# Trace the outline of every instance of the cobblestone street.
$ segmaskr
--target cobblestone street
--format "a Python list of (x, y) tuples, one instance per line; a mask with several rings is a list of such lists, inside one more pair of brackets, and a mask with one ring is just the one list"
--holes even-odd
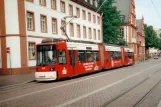
[[(160, 100), (161, 100), (160, 96), (161, 96), (159, 89), (160, 89), (161, 71), (161, 60), (152, 60), (142, 63), (136, 64), (132, 66), (129, 66), (111, 70), (104, 71), (84, 76), (63, 80), (52, 82), (32, 82), (4, 88), (0, 88), (0, 106), (3, 107), (54, 107), (56, 106), (61, 107), (65, 106), (72, 107), (116, 107), (120, 106), (121, 107), (126, 107), (124, 106), (130, 107), (134, 106), (140, 101), (139, 106), (142, 107), (154, 107), (158, 105)], [(148, 96), (144, 100), (140, 100), (151, 90), (152, 90)], [(157, 87), (155, 85), (158, 83)]]

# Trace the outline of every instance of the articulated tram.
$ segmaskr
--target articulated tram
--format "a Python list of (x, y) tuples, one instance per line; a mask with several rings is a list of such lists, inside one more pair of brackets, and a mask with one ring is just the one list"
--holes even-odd
[(70, 42), (62, 41), (54, 41), (53, 39), (49, 40), (50, 39), (46, 40), (43, 40), (41, 44), (37, 44), (37, 64), (36, 68), (35, 77), (37, 81), (44, 81), (55, 80), (67, 77), (70, 77), (82, 74), (99, 71), (106, 69), (114, 68), (123, 66), (132, 65), (135, 63), (134, 58), (134, 52), (132, 49), (125, 47), (121, 47), (108, 45), (102, 44), (104, 45), (89, 43)]

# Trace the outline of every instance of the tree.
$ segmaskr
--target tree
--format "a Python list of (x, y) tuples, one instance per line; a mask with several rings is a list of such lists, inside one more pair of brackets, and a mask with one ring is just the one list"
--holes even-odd
[(116, 7), (112, 6), (112, 2), (113, 4), (114, 0), (107, 0), (103, 5), (102, 5), (103, 1), (104, 3), (104, 0), (99, 0), (99, 6), (103, 6), (99, 9), (103, 12), (103, 18), (102, 16), (103, 22), (103, 39), (105, 43), (109, 43), (121, 45), (127, 45), (127, 44), (123, 38), (123, 37), (120, 36), (120, 27), (122, 23), (120, 16), (120, 12), (116, 10), (118, 9)]
[(144, 26), (145, 38), (145, 48), (146, 50), (150, 48), (148, 47), (154, 48), (152, 47), (156, 48), (161, 49), (161, 39), (158, 38), (156, 33), (153, 28), (153, 26), (149, 26), (145, 24)]
[(161, 32), (159, 35), (161, 39)]

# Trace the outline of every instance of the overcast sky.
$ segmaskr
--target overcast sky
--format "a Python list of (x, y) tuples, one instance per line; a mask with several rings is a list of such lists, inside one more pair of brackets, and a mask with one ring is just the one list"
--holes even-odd
[(151, 1), (151, 0), (135, 0), (136, 15), (137, 19), (140, 19), (142, 16), (143, 14), (144, 18), (144, 22), (149, 25), (151, 25), (155, 28), (157, 28), (161, 29), (161, 17), (160, 19), (161, 15), (161, 0), (152, 0), (157, 9), (160, 15), (160, 18), (158, 15)]

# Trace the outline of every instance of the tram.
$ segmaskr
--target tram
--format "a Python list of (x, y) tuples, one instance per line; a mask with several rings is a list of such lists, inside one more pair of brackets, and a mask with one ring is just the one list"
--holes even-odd
[(53, 39), (45, 39), (47, 40), (42, 40), (42, 43), (38, 44), (37, 45), (37, 62), (35, 75), (35, 79), (38, 81), (45, 81), (56, 80), (67, 77), (70, 77), (87, 73), (99, 71), (106, 69), (114, 68), (123, 66), (132, 65), (135, 63), (134, 58), (134, 53), (132, 49), (126, 47), (122, 47), (114, 46), (103, 44), (85, 43), (79, 42), (75, 42), (57, 41)]

